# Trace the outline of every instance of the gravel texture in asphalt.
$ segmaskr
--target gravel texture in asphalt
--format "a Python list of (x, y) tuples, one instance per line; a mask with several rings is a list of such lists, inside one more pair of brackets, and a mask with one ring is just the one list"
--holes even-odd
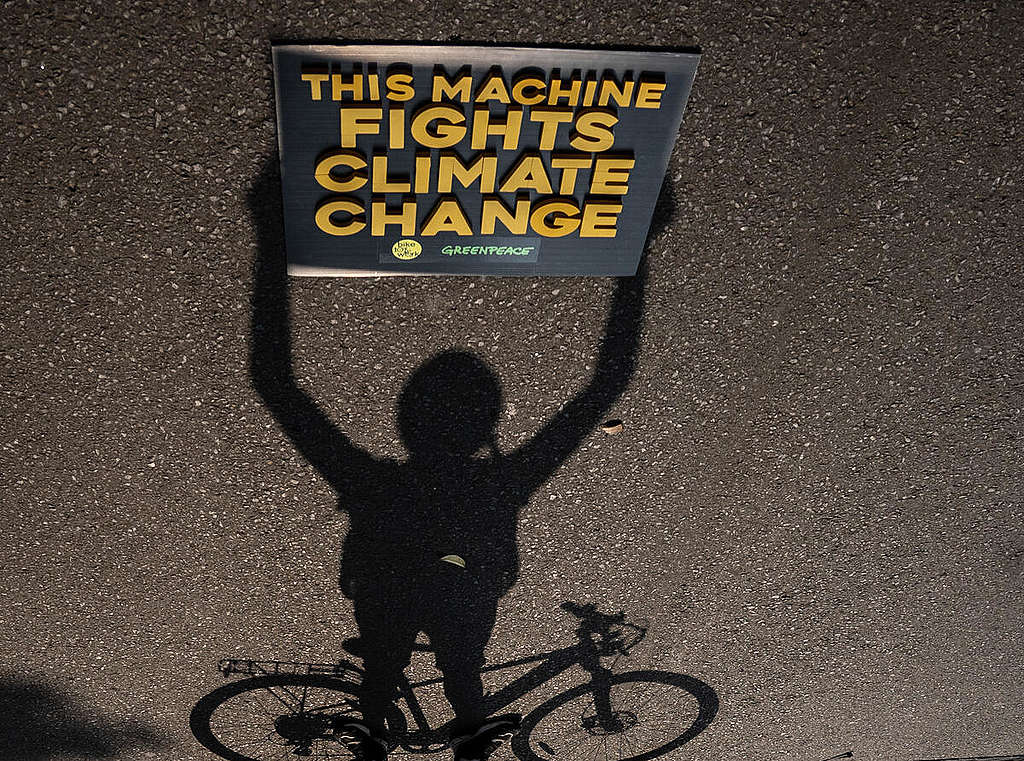
[[(276, 152), (269, 47), (273, 37), (701, 47), (703, 56), (649, 241), (638, 356), (613, 359), (629, 382), (603, 416), (624, 421), (617, 436), (594, 427), (518, 514), (519, 580), (501, 601), (487, 656), (492, 664), (572, 644), (575, 620), (558, 605), (572, 600), (648, 622), (649, 634), (618, 667), (682, 672), (712, 687), (720, 708), (704, 731), (665, 758), (738, 761), (768, 757), (815, 761), (851, 751), (857, 761), (884, 761), (1024, 754), (1024, 533), (1021, 528), (1022, 217), (1020, 60), (1024, 60), (1024, 7), (1014, 2), (486, 3), (49, 2), (3, 2), (0, 331), (0, 471), (3, 475), (0, 698), (3, 758), (213, 759), (187, 728), (191, 707), (224, 682), (214, 667), (225, 656), (332, 663), (355, 631), (352, 604), (338, 589), (338, 561), (349, 523), (330, 484), (297, 450), (252, 384), (254, 264), (273, 242), (273, 208), (253, 204), (253, 191)], [(430, 357), (455, 348), (473, 352), (502, 383), (496, 446), (509, 453), (530, 440), (601, 368), (606, 321), (620, 287), (612, 280), (464, 278), (289, 281), (294, 378), (353, 444), (379, 458), (404, 458), (395, 409), (407, 378)], [(524, 713), (584, 677), (577, 668), (519, 702)], [(447, 716), (441, 691), (426, 688), (422, 700), (435, 721)], [(409, 674), (432, 677), (430, 657), (416, 653)], [(488, 673), (489, 690), (508, 680)]]

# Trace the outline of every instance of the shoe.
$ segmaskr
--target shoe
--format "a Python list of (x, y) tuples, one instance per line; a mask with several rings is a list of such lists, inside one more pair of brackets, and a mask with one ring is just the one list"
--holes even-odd
[(490, 719), (483, 724), (472, 734), (452, 738), (451, 743), (455, 761), (485, 761), (491, 754), (512, 737), (519, 728), (522, 718), (517, 714), (511, 714)]
[(348, 722), (340, 726), (335, 733), (335, 739), (343, 743), (353, 754), (356, 758), (365, 761), (385, 761), (388, 753), (388, 745), (384, 740), (374, 734), (366, 725), (355, 722)]

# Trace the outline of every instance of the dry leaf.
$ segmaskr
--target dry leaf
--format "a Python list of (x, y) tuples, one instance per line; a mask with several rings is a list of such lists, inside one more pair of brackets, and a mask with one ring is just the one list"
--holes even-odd
[(607, 421), (600, 426), (602, 431), (609, 435), (616, 435), (622, 432), (624, 428), (622, 421), (617, 419), (612, 419)]

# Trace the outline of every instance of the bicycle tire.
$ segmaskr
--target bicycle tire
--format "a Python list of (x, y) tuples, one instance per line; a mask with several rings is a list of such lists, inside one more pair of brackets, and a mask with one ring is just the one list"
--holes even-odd
[[(358, 718), (357, 698), (359, 687), (356, 683), (319, 675), (264, 675), (226, 684), (200, 699), (190, 714), (189, 727), (201, 745), (227, 761), (265, 761), (295, 757), (294, 749), (307, 738), (316, 758), (351, 759), (352, 755), (345, 746), (330, 737), (325, 730), (336, 722), (338, 716)], [(397, 707), (392, 705), (387, 717), (389, 728), (393, 733), (402, 734), (405, 730), (405, 717)], [(230, 720), (232, 712), (241, 715), (241, 723), (225, 721), (225, 707)], [(262, 706), (261, 710), (248, 710), (246, 702)], [(308, 704), (311, 689), (318, 698)]]
[[(596, 758), (606, 761), (648, 761), (678, 748), (699, 735), (713, 720), (719, 705), (718, 697), (710, 686), (690, 676), (671, 672), (648, 670), (611, 675), (609, 681), (613, 712), (617, 718), (618, 730), (596, 727), (595, 715), (587, 716), (587, 710), (594, 710), (594, 685), (590, 682), (579, 685), (548, 700), (526, 716), (519, 731), (512, 741), (512, 752), (522, 761), (580, 761)], [(660, 720), (667, 729), (641, 728), (645, 721), (641, 712)], [(656, 697), (662, 698), (652, 705)]]

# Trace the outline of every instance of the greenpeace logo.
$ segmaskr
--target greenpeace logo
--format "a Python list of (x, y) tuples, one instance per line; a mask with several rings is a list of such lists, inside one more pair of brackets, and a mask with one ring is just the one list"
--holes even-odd
[(445, 256), (499, 256), (528, 257), (536, 250), (536, 246), (472, 246), (448, 245), (440, 248), (440, 253)]
[(427, 272), (442, 271), (446, 267), (455, 267), (456, 271), (465, 273), (512, 272), (529, 273), (531, 264), (536, 264), (543, 244), (543, 238), (531, 236), (488, 236), (475, 238), (447, 235), (432, 239), (395, 238), (378, 242), (378, 262), (390, 265), (389, 270), (396, 271)]

